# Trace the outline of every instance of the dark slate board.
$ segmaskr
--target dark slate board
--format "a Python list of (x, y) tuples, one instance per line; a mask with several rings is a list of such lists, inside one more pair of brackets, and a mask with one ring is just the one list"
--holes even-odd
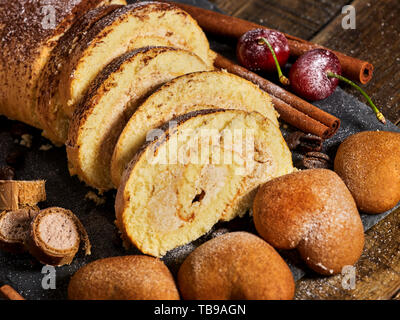
[[(10, 284), (28, 299), (67, 299), (67, 286), (71, 275), (88, 262), (102, 258), (130, 254), (140, 254), (136, 249), (124, 250), (114, 223), (114, 207), (115, 191), (106, 194), (106, 204), (97, 206), (89, 200), (85, 200), (85, 196), (91, 189), (85, 186), (75, 177), (70, 178), (67, 167), (66, 153), (64, 148), (53, 148), (47, 151), (40, 151), (39, 146), (49, 143), (40, 134), (39, 130), (29, 129), (34, 138), (32, 147), (26, 150), (26, 155), (23, 165), (18, 169), (16, 178), (28, 180), (45, 179), (48, 198), (46, 202), (40, 204), (41, 209), (51, 206), (60, 206), (71, 210), (78, 215), (87, 230), (92, 243), (92, 256), (86, 256), (80, 251), (71, 265), (62, 267), (56, 268), (56, 289), (43, 290), (42, 285), (42, 280), (44, 276), (41, 272), (43, 266), (28, 254), (16, 255), (0, 252), (0, 285)], [(380, 124), (367, 106), (354, 97), (346, 93), (342, 89), (338, 89), (329, 99), (316, 103), (318, 106), (342, 119), (342, 126), (338, 134), (326, 142), (326, 152), (333, 157), (337, 147), (346, 137), (359, 131), (374, 130), (400, 131), (397, 127), (390, 123), (385, 126)], [(227, 223), (217, 225), (206, 235), (194, 242), (169, 252), (163, 259), (175, 275), (185, 257), (200, 244), (217, 235), (225, 232), (243, 230), (255, 232), (251, 217), (247, 216)], [(4, 165), (6, 156), (11, 149), (15, 148), (15, 138), (10, 133), (9, 128), (15, 123), (0, 116), (0, 165)], [(288, 262), (296, 279), (301, 278), (308, 271), (299, 259), (296, 252), (280, 252)], [(220, 43), (211, 38), (213, 49), (232, 57), (234, 51), (229, 44)], [(366, 230), (391, 213), (387, 213), (375, 216), (362, 215), (363, 222)], [(187, 0), (182, 2), (193, 4), (209, 9), (217, 10), (215, 6), (204, 0)], [(282, 133), (287, 134), (290, 129), (285, 129)], [(294, 154), (295, 161), (299, 155)]]

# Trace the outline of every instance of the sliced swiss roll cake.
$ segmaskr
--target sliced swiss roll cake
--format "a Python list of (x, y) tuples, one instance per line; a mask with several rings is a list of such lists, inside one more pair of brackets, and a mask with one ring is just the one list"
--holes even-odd
[[(62, 68), (59, 89), (60, 104), (64, 107), (60, 110), (65, 114), (57, 117), (62, 118), (71, 118), (77, 104), (84, 95), (90, 84), (101, 70), (115, 58), (131, 50), (149, 46), (169, 46), (187, 50), (199, 56), (209, 68), (213, 67), (214, 53), (210, 50), (207, 38), (195, 20), (182, 10), (170, 4), (155, 2), (138, 2), (138, 3), (122, 7), (114, 11), (93, 25), (77, 44)], [(65, 142), (65, 128), (59, 131), (59, 140)], [(69, 123), (65, 120), (64, 125)]]
[(258, 112), (251, 113), (239, 110), (214, 110), (206, 109), (189, 113), (174, 119), (153, 132), (154, 141), (146, 143), (133, 159), (123, 174), (122, 181), (117, 193), (115, 208), (118, 227), (126, 244), (132, 243), (144, 253), (154, 256), (162, 256), (168, 251), (198, 238), (207, 232), (219, 221), (227, 221), (244, 214), (251, 206), (256, 191), (259, 185), (273, 178), (293, 172), (291, 154), (278, 127)]
[(126, 0), (57, 0), (35, 1), (22, 0), (16, 1), (8, 1), (2, 0), (0, 4), (0, 113), (12, 119), (18, 120), (40, 128), (40, 124), (36, 118), (34, 111), (36, 107), (37, 89), (38, 78), (59, 38), (71, 27), (76, 20), (90, 9), (99, 6), (114, 4), (126, 4)]
[(113, 188), (110, 173), (110, 164), (115, 144), (128, 119), (143, 99), (164, 83), (188, 72), (196, 72), (210, 69), (208, 65), (194, 53), (185, 50), (168, 47), (148, 47), (129, 52), (117, 58), (104, 68), (98, 76), (92, 83), (86, 95), (82, 100), (71, 120), (68, 139), (66, 144), (70, 173), (75, 174), (88, 185), (103, 191)]
[(43, 135), (57, 144), (64, 145), (68, 127), (69, 118), (63, 116), (62, 107), (60, 101), (59, 88), (61, 79), (61, 70), (64, 65), (67, 64), (71, 53), (82, 38), (96, 22), (121, 6), (117, 5), (112, 5), (108, 6), (103, 6), (90, 10), (77, 21), (58, 41), (57, 45), (52, 52), (48, 62), (43, 69), (38, 80), (38, 93), (36, 111), (37, 118), (43, 131)]
[(115, 147), (111, 165), (111, 172), (113, 184), (118, 188), (122, 174), (126, 166), (144, 142), (149, 131), (160, 126), (172, 118), (193, 111), (206, 108), (212, 104), (213, 108), (236, 109), (248, 111), (257, 111), (270, 120), (274, 125), (279, 126), (277, 114), (272, 105), (270, 96), (252, 83), (238, 76), (222, 71), (208, 71), (189, 74), (179, 77), (164, 85), (154, 93), (139, 106), (132, 116), (121, 134)]

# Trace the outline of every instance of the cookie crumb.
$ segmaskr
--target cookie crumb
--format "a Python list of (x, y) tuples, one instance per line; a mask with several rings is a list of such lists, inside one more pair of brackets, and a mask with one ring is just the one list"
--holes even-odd
[(54, 147), (50, 144), (43, 144), (45, 145), (41, 145), (39, 148), (40, 151), (47, 151), (53, 148)]
[(93, 191), (89, 191), (85, 196), (85, 199), (91, 200), (92, 201), (98, 206), (105, 204), (106, 201), (105, 198), (99, 196), (95, 193)]
[(33, 139), (32, 135), (28, 134), (25, 134), (21, 135), (21, 139), (20, 143), (19, 141), (20, 145), (24, 146), (28, 148), (31, 148), (32, 144), (32, 137)]

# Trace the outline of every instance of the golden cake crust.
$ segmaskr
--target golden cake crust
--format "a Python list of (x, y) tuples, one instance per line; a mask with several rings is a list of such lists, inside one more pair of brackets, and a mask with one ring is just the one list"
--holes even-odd
[(87, 10), (100, 5), (112, 2), (124, 3), (124, 0), (77, 0), (73, 1), (67, 0), (48, 0), (44, 6), (42, 1), (20, 0), (22, 1), (1, 1), (0, 6), (0, 113), (10, 118), (24, 122), (40, 128), (34, 113), (36, 100), (37, 80), (43, 67), (47, 62), (52, 49), (56, 46), (57, 41), (79, 16), (83, 15)]
[[(122, 7), (116, 10), (96, 23), (87, 34), (83, 37), (70, 56), (69, 63), (63, 68), (62, 77), (61, 98), (64, 108), (64, 112), (71, 117), (75, 108), (75, 103), (78, 103), (83, 93), (77, 81), (82, 77), (83, 67), (87, 59), (91, 59), (95, 51), (109, 40), (110, 35), (129, 20), (136, 29), (129, 33), (130, 39), (125, 37), (124, 42), (114, 46), (114, 52), (103, 59), (110, 59), (107, 61), (99, 61), (95, 64), (106, 64), (116, 57), (128, 51), (147, 46), (161, 45), (181, 48), (191, 51), (198, 55), (209, 67), (213, 66), (214, 55), (209, 48), (208, 40), (196, 21), (185, 12), (172, 4), (148, 1), (150, 2), (140, 2)], [(183, 24), (193, 32), (190, 35), (186, 34)], [(155, 19), (154, 24), (159, 23), (158, 29), (152, 24), (148, 22)], [(188, 39), (194, 35), (195, 39)]]
[(62, 107), (59, 102), (59, 87), (62, 67), (68, 62), (71, 53), (74, 48), (87, 31), (99, 20), (112, 12), (122, 6), (116, 5), (103, 6), (90, 10), (83, 16), (77, 20), (74, 24), (59, 40), (50, 57), (49, 61), (41, 73), (38, 86), (39, 89), (37, 110), (36, 114), (40, 123), (40, 127), (45, 131), (42, 134), (57, 144), (64, 144), (65, 141), (60, 141), (60, 137), (59, 130), (61, 130), (59, 122), (63, 120), (59, 119), (60, 113)]

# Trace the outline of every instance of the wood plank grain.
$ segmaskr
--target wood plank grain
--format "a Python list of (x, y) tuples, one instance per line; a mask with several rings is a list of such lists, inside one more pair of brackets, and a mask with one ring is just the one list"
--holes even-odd
[(348, 0), (327, 1), (319, 0), (271, 0), (267, 1), (263, 0), (212, 0), (218, 7), (226, 13), (244, 19), (300, 37), (304, 39), (309, 39), (340, 12), (342, 7)]
[[(335, 19), (311, 40), (333, 49), (338, 50), (350, 55), (355, 56), (373, 63), (375, 67), (374, 76), (370, 83), (365, 87), (366, 91), (371, 97), (389, 120), (396, 123), (400, 120), (400, 32), (399, 24), (400, 8), (400, 1), (395, 0), (379, 1), (373, 1), (355, 0), (352, 4), (356, 10), (356, 30), (344, 30), (341, 25), (343, 16), (341, 14)], [(363, 100), (360, 94), (355, 90), (347, 86), (342, 85), (347, 91)]]
[(400, 300), (400, 291), (396, 293), (392, 298), (394, 300)]
[(210, 2), (214, 3), (221, 10), (225, 13), (232, 16), (236, 16), (234, 15), (243, 8), (247, 7), (247, 6), (250, 1), (246, 0), (210, 0)]

